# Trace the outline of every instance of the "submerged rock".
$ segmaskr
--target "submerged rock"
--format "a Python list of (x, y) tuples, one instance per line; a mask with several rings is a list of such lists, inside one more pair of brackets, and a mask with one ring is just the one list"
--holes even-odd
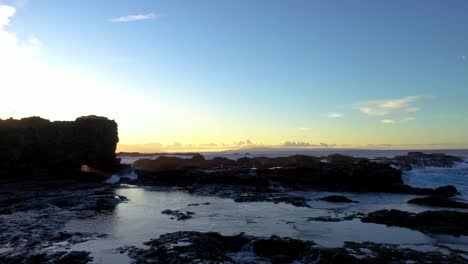
[(236, 202), (264, 202), (283, 203), (290, 204), (299, 207), (310, 207), (307, 203), (308, 199), (305, 198), (300, 196), (294, 196), (283, 194), (284, 195), (279, 194), (261, 193), (252, 193), (254, 194), (246, 195), (240, 195), (233, 200)]
[(366, 215), (362, 213), (353, 213), (351, 214), (346, 214), (342, 216), (326, 216), (312, 217), (308, 217), (307, 220), (308, 221), (330, 222), (334, 222), (349, 221), (357, 218), (361, 218)]
[(332, 196), (328, 196), (321, 198), (319, 198), (319, 200), (328, 201), (326, 202), (343, 203), (359, 203), (356, 201), (354, 201), (344, 196), (338, 195), (330, 195)]
[(382, 224), (389, 226), (395, 226), (404, 227), (430, 233), (436, 233), (457, 235), (468, 235), (468, 212), (450, 211), (428, 211), (420, 213), (413, 213), (397, 210), (383, 210), (379, 211), (373, 212), (362, 218), (362, 222)]
[(193, 212), (187, 211), (183, 211), (166, 209), (160, 213), (170, 215), (174, 217), (179, 221), (182, 220), (186, 220), (192, 218), (195, 213)]

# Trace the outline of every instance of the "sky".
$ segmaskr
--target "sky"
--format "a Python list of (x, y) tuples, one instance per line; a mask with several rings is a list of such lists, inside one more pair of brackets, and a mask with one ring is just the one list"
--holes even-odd
[(94, 114), (116, 120), (119, 125), (119, 151), (181, 151), (271, 147), (282, 148), (381, 148), (387, 149), (468, 148), (468, 1), (460, 0), (439, 1), (429, 0), (293, 0), (289, 1), (277, 0), (153, 0), (73, 1), (51, 0), (0, 0), (0, 118), (38, 116), (53, 120), (72, 120), (80, 116)]

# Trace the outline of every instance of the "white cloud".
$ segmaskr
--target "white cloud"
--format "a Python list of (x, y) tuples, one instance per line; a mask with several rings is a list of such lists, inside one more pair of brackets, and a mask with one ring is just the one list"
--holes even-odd
[(342, 118), (343, 116), (343, 114), (335, 112), (331, 112), (327, 114), (327, 117), (332, 118)]
[(16, 13), (16, 9), (13, 7), (5, 5), (0, 5), (0, 29), (1, 29), (6, 26), (9, 25), (11, 17)]
[(412, 117), (406, 117), (408, 118), (398, 119), (400, 120), (390, 119), (384, 119), (380, 121), (384, 124), (396, 124), (408, 122), (416, 120), (416, 118)]
[(15, 33), (9, 31), (10, 22), (14, 17), (16, 10), (13, 6), (0, 5), (0, 118), (19, 118), (31, 116), (40, 116), (54, 120), (72, 120), (79, 116), (93, 114), (106, 116), (114, 118), (124, 119), (133, 124), (137, 123), (131, 116), (136, 114), (132, 106), (130, 112), (126, 112), (115, 106), (129, 105), (129, 102), (140, 102), (137, 104), (145, 104), (144, 100), (136, 96), (122, 93), (111, 85), (105, 84), (76, 69), (70, 69), (62, 65), (53, 66), (40, 59), (48, 56), (41, 50), (42, 42), (34, 36), (24, 40), (17, 37)]
[(109, 19), (110, 22), (116, 22), (114, 23), (124, 22), (128, 22), (146, 20), (158, 19), (162, 16), (160, 14), (150, 13), (148, 14), (142, 14), (132, 15), (115, 18)]
[(303, 131), (308, 131), (313, 129), (309, 127), (308, 127), (299, 127), (298, 130)]
[(422, 98), (421, 96), (410, 96), (402, 98), (387, 100), (379, 100), (369, 101), (361, 105), (359, 109), (361, 113), (371, 116), (382, 116), (389, 115), (395, 113), (404, 112), (411, 113), (419, 111), (419, 108), (415, 107), (416, 106), (412, 105)]

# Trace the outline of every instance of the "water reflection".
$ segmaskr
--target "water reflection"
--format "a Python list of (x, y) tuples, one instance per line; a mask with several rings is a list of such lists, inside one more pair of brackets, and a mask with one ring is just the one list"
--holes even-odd
[[(66, 231), (79, 232), (94, 232), (105, 233), (109, 235), (106, 239), (91, 241), (73, 246), (73, 250), (85, 250), (93, 252), (97, 263), (128, 263), (127, 257), (114, 254), (114, 249), (123, 246), (142, 246), (142, 243), (166, 233), (178, 231), (215, 231), (228, 235), (243, 232), (251, 235), (260, 236), (278, 235), (308, 240), (312, 240), (321, 245), (331, 247), (341, 246), (345, 241), (409, 244), (431, 244), (440, 243), (453, 244), (455, 238), (451, 236), (431, 236), (412, 230), (375, 224), (363, 223), (356, 219), (351, 221), (329, 222), (307, 221), (308, 217), (315, 217), (351, 213), (362, 210), (372, 204), (375, 208), (391, 208), (398, 204), (398, 209), (402, 209), (401, 204), (407, 197), (403, 196), (373, 195), (356, 195), (351, 198), (362, 203), (342, 206), (337, 206), (317, 201), (310, 202), (313, 208), (294, 207), (286, 204), (260, 203), (236, 203), (231, 200), (216, 197), (196, 196), (187, 193), (175, 191), (171, 192), (152, 190), (146, 190), (142, 188), (125, 188), (117, 190), (117, 194), (125, 196), (131, 200), (127, 203), (119, 204), (114, 212), (89, 219), (71, 221), (66, 227)], [(175, 221), (170, 216), (160, 213), (166, 209), (189, 211), (195, 212), (194, 218), (184, 221)], [(457, 239), (455, 244), (468, 249), (468, 240), (465, 236)], [(325, 195), (322, 193), (302, 193), (311, 198)], [(195, 203), (199, 206), (188, 206)]]

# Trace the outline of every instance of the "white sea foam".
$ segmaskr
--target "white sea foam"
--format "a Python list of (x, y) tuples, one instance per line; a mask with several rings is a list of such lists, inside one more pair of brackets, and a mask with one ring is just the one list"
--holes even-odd
[(127, 178), (133, 180), (134, 180), (138, 178), (138, 175), (133, 171), (130, 172), (125, 174), (120, 175), (116, 174), (113, 175), (104, 182), (105, 183), (111, 184), (115, 184), (119, 182), (121, 178)]
[(462, 195), (460, 198), (464, 199), (468, 199), (468, 163), (460, 163), (455, 166), (451, 168), (433, 168), (435, 167), (418, 168), (404, 173), (403, 178), (406, 184), (416, 187), (436, 188), (445, 185), (454, 185)]

